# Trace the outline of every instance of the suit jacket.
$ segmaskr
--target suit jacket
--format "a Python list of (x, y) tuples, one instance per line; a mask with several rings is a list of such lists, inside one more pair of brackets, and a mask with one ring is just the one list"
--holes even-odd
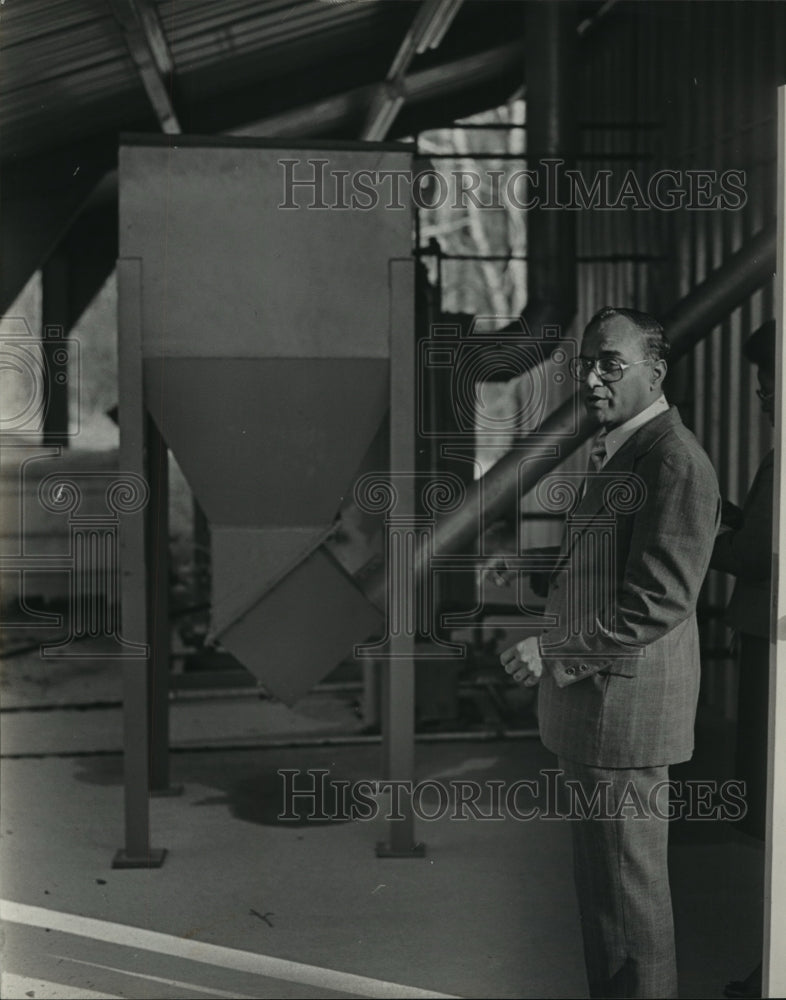
[(738, 631), (764, 638), (769, 638), (772, 549), (772, 525), (774, 458), (772, 449), (762, 461), (743, 505), (741, 526), (736, 530), (724, 532), (715, 541), (710, 567), (735, 575), (736, 583), (725, 616), (726, 623)]
[(721, 504), (715, 472), (706, 455), (673, 406), (638, 429), (598, 474), (588, 478), (586, 492), (569, 516), (559, 560), (552, 577), (545, 613), (552, 623), (539, 638), (545, 667), (539, 690), (539, 723), (543, 744), (558, 755), (584, 764), (613, 768), (648, 767), (679, 762), (691, 757), (700, 675), (700, 649), (695, 610), (698, 594), (709, 564), (719, 520)]

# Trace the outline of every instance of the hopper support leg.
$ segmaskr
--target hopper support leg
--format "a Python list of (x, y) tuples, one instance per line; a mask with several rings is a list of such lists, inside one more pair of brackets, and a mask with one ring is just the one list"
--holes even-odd
[[(423, 857), (426, 846), (415, 841), (411, 790), (414, 771), (414, 660), (416, 633), (414, 611), (417, 604), (411, 566), (406, 557), (394, 563), (389, 554), (388, 573), (387, 629), (389, 640), (385, 654), (382, 725), (385, 778), (392, 782), (403, 782), (405, 794), (400, 796), (400, 819), (390, 818), (388, 840), (377, 844), (377, 856), (382, 857)], [(414, 304), (414, 262), (410, 259), (390, 261), (390, 385), (391, 399), (390, 454), (391, 481), (395, 484), (396, 515), (405, 521), (415, 515), (415, 424), (416, 408)], [(396, 791), (391, 788), (391, 806), (396, 804)]]
[(150, 767), (150, 793), (154, 796), (168, 796), (181, 794), (184, 787), (170, 785), (169, 756), (169, 691), (171, 646), (170, 633), (169, 580), (169, 525), (168, 448), (153, 419), (147, 416), (147, 469), (150, 492), (150, 502), (147, 521), (149, 620), (151, 654), (148, 666), (148, 712)]
[[(113, 868), (160, 867), (166, 852), (150, 847), (149, 819), (148, 673), (151, 649), (146, 645), (144, 657), (123, 660), (124, 794), (125, 843), (114, 858)], [(120, 259), (118, 263), (118, 290), (120, 469), (144, 478), (146, 417), (144, 399), (141, 342), (141, 261)], [(142, 509), (121, 517), (119, 525), (122, 621), (123, 635), (132, 641), (149, 643), (146, 526), (146, 509)]]

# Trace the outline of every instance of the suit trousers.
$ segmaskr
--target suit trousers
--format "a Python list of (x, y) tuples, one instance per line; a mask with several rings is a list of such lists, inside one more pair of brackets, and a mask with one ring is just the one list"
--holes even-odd
[(584, 806), (580, 818), (571, 818), (575, 885), (577, 890), (590, 998), (668, 998), (678, 996), (673, 918), (667, 864), (668, 836), (668, 787), (659, 790), (654, 815), (651, 808), (656, 784), (668, 781), (668, 766), (627, 769), (600, 768), (558, 758), (565, 779), (581, 787), (584, 803), (591, 803), (599, 787), (605, 791), (601, 806), (605, 819)]

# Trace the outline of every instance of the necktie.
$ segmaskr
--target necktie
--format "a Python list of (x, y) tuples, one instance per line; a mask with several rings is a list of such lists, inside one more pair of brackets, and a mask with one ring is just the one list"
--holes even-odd
[(594, 439), (589, 458), (588, 473), (598, 472), (604, 463), (606, 458), (606, 431), (604, 427), (597, 434)]
[(606, 429), (602, 428), (595, 436), (591, 449), (588, 464), (586, 477), (582, 489), (582, 497), (586, 494), (589, 478), (600, 470), (606, 459)]

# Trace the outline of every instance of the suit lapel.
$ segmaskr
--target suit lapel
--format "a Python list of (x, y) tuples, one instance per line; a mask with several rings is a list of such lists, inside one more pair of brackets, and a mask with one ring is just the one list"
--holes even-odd
[(563, 537), (563, 549), (560, 554), (558, 563), (552, 574), (552, 578), (563, 569), (578, 538), (590, 528), (594, 519), (605, 512), (604, 491), (612, 477), (633, 471), (638, 458), (651, 449), (658, 440), (682, 422), (674, 405), (635, 431), (614, 454), (598, 473), (588, 479), (586, 492), (567, 518), (576, 522), (573, 529)]

